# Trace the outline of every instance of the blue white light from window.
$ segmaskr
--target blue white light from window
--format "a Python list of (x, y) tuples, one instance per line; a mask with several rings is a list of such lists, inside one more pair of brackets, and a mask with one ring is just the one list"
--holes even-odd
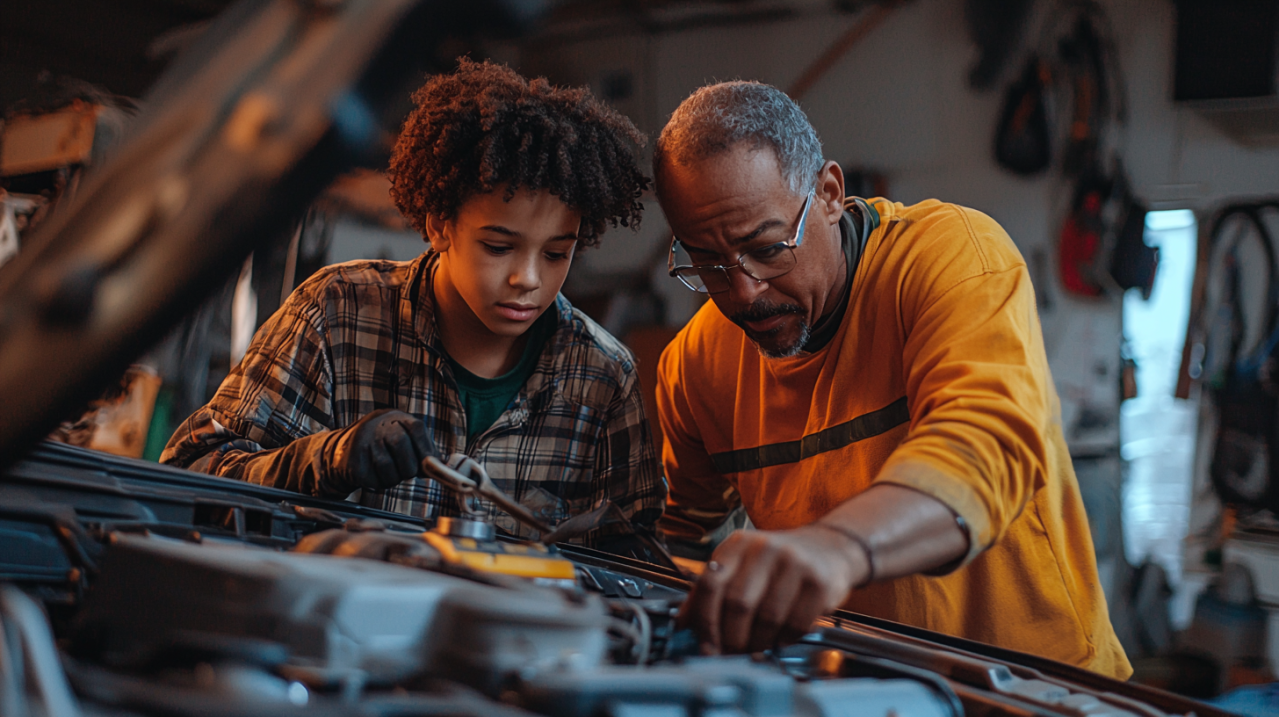
[(1125, 542), (1129, 561), (1137, 565), (1148, 558), (1163, 565), (1176, 585), (1181, 575), (1181, 544), (1188, 527), (1192, 473), (1197, 421), (1197, 406), (1173, 397), (1188, 318), (1197, 247), (1196, 216), (1190, 209), (1148, 212), (1144, 241), (1160, 250), (1158, 270), (1150, 300), (1143, 300), (1138, 290), (1129, 290), (1123, 301), (1124, 333), (1130, 355), (1137, 361), (1137, 398), (1124, 402), (1120, 411), (1121, 455), (1130, 462), (1123, 503)]

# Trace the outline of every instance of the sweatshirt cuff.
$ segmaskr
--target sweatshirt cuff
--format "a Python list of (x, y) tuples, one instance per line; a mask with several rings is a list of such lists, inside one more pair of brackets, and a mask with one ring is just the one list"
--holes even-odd
[(935, 498), (946, 506), (955, 514), (958, 524), (967, 534), (969, 547), (967, 553), (959, 559), (928, 573), (932, 575), (944, 575), (966, 565), (988, 548), (993, 541), (989, 512), (972, 486), (922, 461), (904, 461), (886, 466), (874, 482), (900, 485), (920, 492)]

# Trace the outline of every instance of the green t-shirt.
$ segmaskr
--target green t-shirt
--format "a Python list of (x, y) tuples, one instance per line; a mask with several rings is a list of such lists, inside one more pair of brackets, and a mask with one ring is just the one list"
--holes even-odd
[(466, 418), (468, 441), (492, 426), (533, 373), (546, 342), (554, 332), (558, 321), (557, 308), (553, 303), (535, 322), (528, 330), (528, 338), (520, 360), (512, 370), (496, 378), (484, 378), (476, 375), (464, 368), (450, 356), (445, 355), (458, 387)]

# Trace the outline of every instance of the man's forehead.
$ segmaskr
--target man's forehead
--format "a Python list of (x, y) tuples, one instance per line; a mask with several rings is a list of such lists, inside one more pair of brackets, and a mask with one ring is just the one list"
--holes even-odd
[(683, 192), (700, 189), (730, 188), (739, 193), (771, 193), (786, 189), (786, 183), (775, 153), (770, 146), (753, 147), (745, 143), (740, 143), (734, 147), (705, 156), (668, 158), (658, 173), (658, 188), (660, 193), (664, 184), (673, 189), (677, 187)]
[(787, 224), (794, 197), (782, 176), (774, 155), (770, 149), (755, 150), (745, 148), (732, 154), (726, 153), (701, 160), (694, 164), (667, 167), (660, 173), (665, 181), (659, 188), (659, 200), (674, 232), (691, 247), (710, 248), (711, 244), (722, 242), (734, 246)]
[(665, 168), (660, 173), (659, 198), (664, 210), (684, 216), (718, 212), (723, 206), (744, 202), (752, 204), (784, 202), (790, 193), (772, 154), (769, 150), (729, 151), (690, 163)]

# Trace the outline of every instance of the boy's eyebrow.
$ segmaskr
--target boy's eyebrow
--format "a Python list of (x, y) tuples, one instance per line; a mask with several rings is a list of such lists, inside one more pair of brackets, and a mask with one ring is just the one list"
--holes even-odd
[[(483, 231), (487, 231), (511, 237), (520, 237), (521, 233), (500, 225), (486, 225), (479, 228)], [(579, 236), (575, 233), (567, 233), (562, 235), (551, 238), (550, 241), (555, 241), (578, 240)]]

